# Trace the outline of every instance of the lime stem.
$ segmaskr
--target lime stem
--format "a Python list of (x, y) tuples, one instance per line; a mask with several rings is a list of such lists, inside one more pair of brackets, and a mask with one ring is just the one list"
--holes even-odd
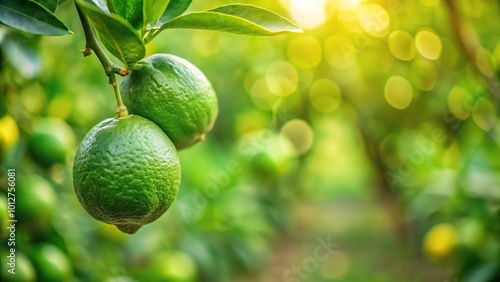
[(119, 74), (121, 76), (125, 76), (129, 74), (129, 70), (118, 66), (111, 61), (100, 46), (95, 35), (91, 25), (86, 15), (82, 11), (79, 7), (75, 1), (75, 5), (84, 31), (86, 42), (85, 49), (81, 51), (85, 57), (91, 55), (93, 50), (94, 51), (102, 65), (106, 74), (109, 78), (109, 83), (113, 86), (118, 106), (116, 112), (116, 117), (119, 118), (128, 116), (128, 112), (127, 109), (123, 103), (119, 88), (117, 84), (115, 74)]
[(112, 84), (114, 89), (115, 95), (115, 97), (117, 101), (118, 106), (116, 110), (116, 118), (122, 118), (130, 116), (126, 107), (123, 102), (118, 85), (117, 84), (115, 80)]
[(147, 44), (153, 40), (162, 30), (163, 29), (160, 28), (156, 29), (150, 29), (148, 35), (145, 37), (144, 42), (146, 44)]

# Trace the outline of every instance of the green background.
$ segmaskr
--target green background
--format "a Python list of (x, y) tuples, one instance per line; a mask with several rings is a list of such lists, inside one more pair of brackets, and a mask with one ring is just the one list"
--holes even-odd
[[(214, 128), (205, 141), (180, 152), (183, 176), (179, 195), (167, 213), (131, 237), (91, 218), (78, 203), (72, 186), (72, 162), (79, 142), (91, 127), (114, 114), (116, 103), (106, 75), (95, 55), (83, 59), (84, 37), (71, 0), (58, 7), (56, 14), (76, 34), (62, 37), (33, 37), (0, 25), (0, 104), (1, 186), (6, 197), (8, 167), (17, 169), (17, 215), (21, 218), (17, 230), (18, 267), (42, 282), (51, 263), (60, 267), (56, 281), (474, 281), (497, 281), (500, 277), (500, 139), (498, 74), (500, 69), (499, 1), (461, 1), (453, 12), (444, 0), (380, 1), (326, 0), (243, 1), (285, 14), (304, 29), (304, 33), (266, 37), (249, 37), (211, 31), (166, 30), (147, 46), (147, 54), (171, 53), (189, 60), (204, 72), (218, 93), (220, 113)], [(188, 11), (205, 10), (231, 1), (195, 1)], [(43, 154), (50, 145), (65, 158), (47, 162)], [(322, 241), (334, 244), (330, 252), (316, 252)], [(2, 228), (2, 263), (5, 258), (7, 229)], [(31, 141), (43, 131), (48, 145)], [(58, 119), (48, 132), (42, 130), (48, 119)], [(49, 191), (32, 196), (34, 188)]]

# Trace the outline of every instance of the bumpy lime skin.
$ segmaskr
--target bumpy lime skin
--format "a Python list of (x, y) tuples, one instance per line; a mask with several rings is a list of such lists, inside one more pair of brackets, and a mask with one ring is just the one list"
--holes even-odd
[(156, 54), (139, 61), (137, 65), (138, 70), (133, 70), (124, 80), (121, 86), (123, 100), (130, 113), (140, 115), (156, 123), (171, 139), (179, 151), (186, 148), (205, 138), (205, 134), (211, 130), (218, 114), (218, 103), (216, 94), (211, 84), (204, 74), (195, 66), (185, 59), (169, 54)]
[(80, 146), (75, 157), (73, 173), (74, 188), (78, 199), (87, 212), (96, 219), (107, 223), (116, 225), (121, 231), (131, 234), (136, 232), (141, 226), (157, 219), (167, 210), (177, 195), (181, 177), (180, 162), (174, 145), (156, 124), (142, 117), (135, 115), (131, 115), (126, 118), (112, 118), (104, 120), (92, 128), (85, 137)]

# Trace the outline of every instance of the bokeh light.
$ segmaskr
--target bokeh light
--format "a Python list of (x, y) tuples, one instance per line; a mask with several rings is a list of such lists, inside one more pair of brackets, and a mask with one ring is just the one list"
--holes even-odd
[(344, 11), (349, 11), (356, 10), (360, 5), (362, 1), (363, 0), (334, 0), (334, 6), (338, 9)]
[(416, 47), (419, 53), (426, 58), (432, 60), (437, 60), (441, 53), (442, 46), (440, 38), (433, 32), (429, 30), (420, 30), (416, 35), (415, 39), (416, 43)]
[(483, 74), (487, 77), (489, 77), (493, 76), (495, 71), (494, 62), (492, 56), (492, 54), (487, 50), (483, 48), (479, 48), (476, 53), (476, 64), (481, 72)]
[(298, 67), (309, 69), (315, 67), (321, 62), (322, 58), (322, 49), (320, 44), (316, 38), (306, 35), (299, 35), (290, 41), (288, 48), (288, 56), (291, 62)]
[(280, 135), (285, 137), (290, 140), (293, 145), (295, 149), (294, 154), (297, 156), (302, 155), (309, 151), (309, 150), (313, 144), (314, 137), (313, 132), (309, 124), (302, 120), (298, 119), (294, 119), (289, 121), (281, 128)]
[(448, 96), (448, 107), (451, 113), (457, 118), (461, 120), (465, 120), (469, 116), (473, 106), (473, 102), (472, 97), (468, 91), (461, 87), (455, 85), (451, 90)]
[(410, 104), (412, 100), (413, 96), (413, 92), (412, 85), (408, 81), (408, 80), (403, 77), (399, 76), (391, 76), (387, 81), (385, 85), (385, 97), (388, 103), (393, 107), (397, 109), (403, 109), (407, 108)]
[(298, 81), (299, 77), (297, 71), (293, 65), (286, 61), (277, 61), (272, 63), (267, 67), (266, 74), (266, 81), (268, 88), (274, 95), (282, 97), (283, 96), (287, 96), (293, 93), (297, 89)]
[(261, 78), (254, 82), (250, 90), (250, 94), (251, 100), (256, 107), (263, 110), (270, 110), (278, 99), (277, 95), (273, 95), (272, 91), (269, 88), (268, 83), (266, 78)]
[(475, 108), (472, 113), (472, 117), (475, 123), (483, 130), (488, 131), (492, 129), (496, 125), (497, 121), (497, 115), (498, 115), (496, 107), (487, 99), (480, 99), (477, 103)]
[(407, 32), (400, 30), (396, 30), (391, 33), (388, 39), (389, 48), (392, 54), (397, 58), (404, 61), (408, 61), (413, 59), (415, 57), (416, 49), (413, 37)]
[(339, 107), (341, 99), (341, 91), (336, 83), (329, 79), (319, 79), (314, 81), (310, 88), (309, 93), (309, 98), (312, 105), (315, 109), (321, 112), (328, 113), (332, 112)]
[(289, 5), (290, 13), (294, 21), (299, 24), (302, 28), (307, 29), (312, 29), (317, 27), (324, 23), (327, 17), (325, 10), (325, 0), (289, 0)]
[(388, 34), (389, 28), (390, 18), (388, 13), (384, 8), (377, 4), (364, 4), (359, 8), (358, 15), (360, 24), (364, 31), (370, 35), (376, 37), (382, 37)]

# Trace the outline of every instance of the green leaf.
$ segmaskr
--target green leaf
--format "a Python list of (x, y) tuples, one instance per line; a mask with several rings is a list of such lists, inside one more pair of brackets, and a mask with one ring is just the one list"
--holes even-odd
[(13, 33), (7, 33), (0, 44), (0, 50), (3, 52), (6, 59), (15, 70), (25, 78), (32, 79), (38, 76), (42, 72), (41, 63), (41, 58), (38, 49), (37, 41), (35, 36), (24, 33), (11, 32)]
[(143, 14), (144, 22), (144, 27), (148, 24), (152, 24), (156, 25), (157, 20), (160, 18), (166, 9), (170, 1), (171, 0), (144, 0)]
[(122, 18), (114, 14), (107, 14), (97, 7), (82, 0), (76, 0), (78, 5), (88, 18), (91, 24), (97, 32), (102, 43), (110, 52), (127, 66), (136, 62), (143, 58), (145, 55), (145, 47), (142, 41), (131, 25)]
[(42, 6), (43, 6), (49, 10), (49, 11), (54, 12), (59, 4), (59, 0), (33, 0), (31, 1), (36, 2)]
[(108, 6), (111, 12), (116, 14), (124, 18), (128, 22), (136, 29), (142, 28), (143, 22), (143, 14), (144, 0), (107, 0)]
[(274, 35), (295, 32), (302, 32), (302, 29), (292, 22), (285, 18), (271, 11), (255, 6), (243, 4), (233, 4), (220, 7), (203, 12), (196, 12), (180, 16), (169, 21), (164, 24), (160, 29), (179, 28), (196, 29), (215, 30), (248, 35)]
[(164, 23), (183, 14), (188, 8), (191, 4), (193, 0), (170, 0), (170, 1), (166, 9), (160, 19), (158, 23), (158, 25), (162, 25)]
[(59, 36), (73, 33), (61, 22), (57, 19), (53, 13), (37, 3), (29, 1), (7, 0), (2, 0), (0, 3), (0, 22), (6, 25), (19, 30), (34, 34), (45, 35), (50, 35)]

